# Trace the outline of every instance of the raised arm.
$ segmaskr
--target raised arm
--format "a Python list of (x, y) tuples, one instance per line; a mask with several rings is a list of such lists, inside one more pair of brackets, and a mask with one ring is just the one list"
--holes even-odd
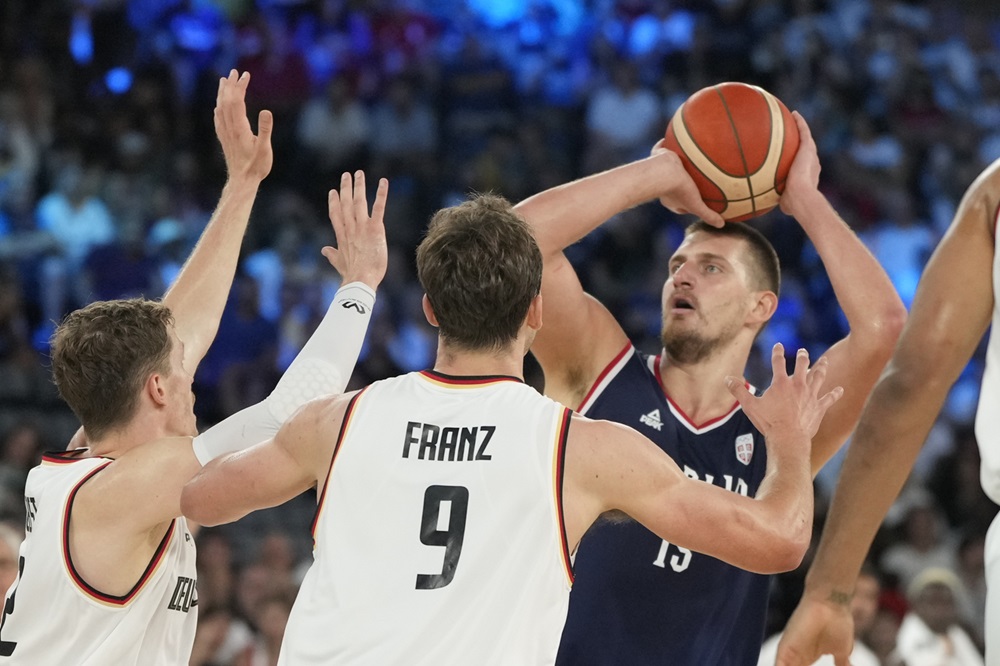
[(289, 419), (273, 438), (248, 449), (216, 458), (200, 470), (185, 486), (181, 498), (181, 510), (185, 516), (203, 525), (216, 525), (235, 521), (255, 510), (280, 505), (310, 488), (323, 485), (338, 439), (338, 435), (347, 405), (355, 393), (318, 399), (308, 404)]
[(824, 264), (836, 296), (850, 327), (849, 334), (827, 351), (831, 369), (827, 378), (828, 386), (843, 386), (845, 396), (831, 409), (813, 443), (812, 466), (815, 475), (843, 444), (855, 426), (867, 398), (892, 352), (906, 319), (906, 311), (888, 276), (874, 257), (839, 216), (818, 188), (820, 167), (815, 143), (803, 118), (796, 112), (794, 116), (799, 128), (801, 144), (788, 176), (786, 189), (781, 199), (781, 210), (796, 218), (811, 240)]
[(950, 389), (969, 360), (989, 324), (994, 298), (992, 289), (993, 227), (1000, 201), (1000, 162), (994, 164), (967, 191), (951, 227), (930, 259), (920, 283), (909, 318), (892, 359), (877, 384), (864, 411), (846, 457), (816, 557), (808, 575), (805, 593), (787, 628), (779, 648), (778, 663), (787, 666), (811, 664), (820, 654), (833, 653), (838, 665), (845, 664), (853, 644), (853, 623), (849, 607), (855, 582), (879, 525), (902, 487)]
[[(205, 463), (219, 455), (248, 448), (273, 436), (294, 411), (315, 397), (345, 391), (358, 357), (374, 303), (374, 291), (386, 273), (387, 253), (383, 218), (389, 183), (382, 179), (369, 216), (364, 175), (359, 171), (353, 179), (349, 173), (342, 176), (340, 192), (332, 190), (329, 196), (329, 212), (338, 248), (324, 247), (322, 252), (346, 280), (321, 322), (280, 379), (274, 391), (265, 400), (236, 413), (193, 440), (176, 438), (149, 443), (122, 456), (83, 489), (78, 501), (88, 502), (93, 496), (93, 507), (86, 514), (94, 516), (98, 529), (120, 529), (132, 533), (152, 528), (180, 515), (180, 489)], [(100, 488), (91, 494), (88, 488)], [(144, 501), (155, 496), (157, 501)]]
[(748, 570), (763, 573), (786, 571), (798, 566), (809, 543), (813, 510), (813, 493), (809, 463), (809, 443), (826, 411), (843, 394), (839, 389), (818, 397), (828, 368), (823, 360), (810, 372), (807, 353), (800, 349), (792, 377), (785, 374), (783, 348), (777, 344), (771, 357), (775, 380), (762, 398), (753, 397), (742, 382), (729, 378), (730, 389), (765, 436), (769, 452), (767, 474), (755, 498), (748, 498), (687, 477), (671, 459), (639, 433), (620, 425), (578, 417), (571, 425), (564, 486), (568, 537), (574, 545), (598, 515), (612, 509), (622, 510), (667, 541), (701, 552)]
[(627, 342), (624, 332), (604, 306), (585, 292), (573, 268), (563, 253), (565, 248), (581, 239), (616, 214), (657, 197), (667, 206), (676, 212), (697, 214), (716, 226), (723, 223), (722, 218), (703, 203), (695, 185), (683, 168), (678, 155), (658, 146), (650, 157), (556, 187), (533, 196), (515, 206), (515, 210), (531, 224), (544, 259), (542, 291), (545, 308), (545, 323), (531, 348), (545, 372), (546, 394), (571, 407), (577, 407), (587, 389), (604, 367)]
[(173, 313), (176, 332), (185, 345), (184, 367), (193, 374), (215, 337), (236, 269), (242, 241), (259, 185), (268, 174), (272, 164), (271, 133), (274, 120), (270, 111), (261, 111), (258, 120), (258, 136), (254, 135), (246, 115), (245, 95), (250, 76), (246, 71), (239, 78), (233, 69), (227, 77), (220, 80), (214, 116), (216, 132), (224, 153), (228, 176), (217, 206), (201, 237), (174, 283), (168, 290), (163, 299)]

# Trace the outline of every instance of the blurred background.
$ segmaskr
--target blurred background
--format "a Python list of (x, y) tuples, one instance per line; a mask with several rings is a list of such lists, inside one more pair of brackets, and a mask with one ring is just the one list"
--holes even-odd
[[(1000, 9), (994, 2), (872, 0), (5, 0), (0, 5), (0, 518), (22, 531), (24, 477), (42, 450), (63, 448), (78, 424), (56, 395), (47, 367), (48, 338), (65, 312), (97, 299), (162, 295), (208, 220), (226, 176), (211, 117), (219, 77), (234, 68), (251, 72), (248, 107), (274, 111), (274, 169), (260, 189), (234, 287), (216, 342), (196, 374), (197, 414), (205, 427), (266, 396), (325, 311), (339, 281), (318, 250), (334, 238), (326, 214), (326, 193), (345, 168), (391, 179), (387, 218), (391, 263), (352, 386), (434, 364), (435, 334), (422, 317), (412, 252), (431, 213), (476, 191), (492, 191), (517, 201), (541, 190), (645, 155), (686, 95), (707, 85), (734, 79), (764, 86), (806, 117), (818, 142), (823, 168), (821, 188), (882, 263), (908, 306), (925, 262), (949, 223), (963, 191), (1000, 152)], [(949, 572), (950, 622), (980, 643), (983, 629), (985, 530), (997, 509), (979, 489), (977, 444), (971, 428), (983, 365), (981, 348), (954, 388), (912, 476), (870, 553), (880, 587), (861, 635), (888, 665), (901, 620), (916, 608), (921, 572), (932, 566)], [(294, 592), (308, 562), (314, 495), (200, 536), (200, 631), (192, 664), (271, 664)], [(660, 287), (686, 221), (651, 203), (623, 214), (568, 251), (587, 289), (610, 307), (641, 350), (659, 349)], [(766, 386), (769, 373), (760, 353), (776, 341), (819, 354), (846, 333), (845, 324), (817, 254), (795, 222), (775, 211), (754, 222), (773, 242), (782, 260), (784, 289), (778, 314), (759, 339), (748, 377)], [(780, 630), (801, 593), (803, 569), (775, 578), (769, 632)], [(817, 479), (817, 531), (840, 464), (837, 457)], [(541, 388), (541, 376), (529, 357), (528, 380)]]

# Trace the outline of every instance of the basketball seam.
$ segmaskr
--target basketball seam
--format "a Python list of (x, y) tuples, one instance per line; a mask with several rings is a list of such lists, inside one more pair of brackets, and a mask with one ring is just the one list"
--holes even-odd
[(719, 96), (731, 126), (740, 158), (744, 168), (744, 175), (750, 195), (749, 200), (752, 207), (752, 213), (756, 213), (756, 194), (754, 193), (753, 184), (739, 133), (725, 98), (721, 91), (719, 86), (713, 87)]
[[(705, 150), (690, 131), (686, 129), (687, 134), (691, 142), (699, 152), (699, 159), (703, 159), (717, 168), (722, 173), (729, 177), (736, 178), (741, 178), (741, 176), (732, 174), (720, 164), (713, 159)], [(698, 167), (697, 163), (689, 157), (688, 158), (693, 167), (709, 181), (718, 187), (718, 184), (714, 181), (710, 175)], [(686, 114), (686, 109), (683, 105), (680, 110), (682, 123), (687, 127)]]
[(736, 198), (731, 199), (729, 198), (725, 199), (703, 198), (704, 201), (736, 203), (756, 200), (772, 192), (776, 192), (777, 188), (773, 187), (754, 194), (750, 197)]

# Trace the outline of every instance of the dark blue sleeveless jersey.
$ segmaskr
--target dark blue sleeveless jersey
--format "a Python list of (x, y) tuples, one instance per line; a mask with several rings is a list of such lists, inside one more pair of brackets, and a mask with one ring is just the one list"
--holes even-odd
[[(636, 522), (612, 523), (605, 521), (595, 524), (582, 539), (575, 561), (575, 580), (557, 662), (558, 666), (594, 665), (755, 666), (763, 638), (770, 577), (740, 570), (717, 559), (669, 544)], [(666, 396), (659, 378), (658, 358), (642, 355), (629, 346), (608, 366), (578, 410), (589, 417), (619, 422), (638, 430), (671, 456), (688, 476), (752, 497), (766, 473), (765, 440), (737, 405), (724, 416), (705, 424), (693, 425)]]

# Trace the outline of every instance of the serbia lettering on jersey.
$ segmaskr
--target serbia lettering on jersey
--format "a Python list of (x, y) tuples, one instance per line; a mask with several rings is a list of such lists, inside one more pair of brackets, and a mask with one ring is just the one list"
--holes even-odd
[[(584, 536), (575, 559), (575, 581), (557, 662), (560, 666), (630, 664), (663, 664), (673, 666), (732, 666), (755, 665), (763, 637), (768, 597), (769, 577), (740, 570), (711, 557), (667, 543), (635, 521), (620, 523), (598, 522)], [(659, 358), (642, 355), (630, 345), (605, 369), (579, 410), (586, 416), (627, 424), (649, 438), (673, 458), (688, 476), (752, 497), (766, 473), (766, 455), (763, 438), (736, 403), (729, 413), (708, 423), (694, 425), (666, 396), (659, 378)]]

